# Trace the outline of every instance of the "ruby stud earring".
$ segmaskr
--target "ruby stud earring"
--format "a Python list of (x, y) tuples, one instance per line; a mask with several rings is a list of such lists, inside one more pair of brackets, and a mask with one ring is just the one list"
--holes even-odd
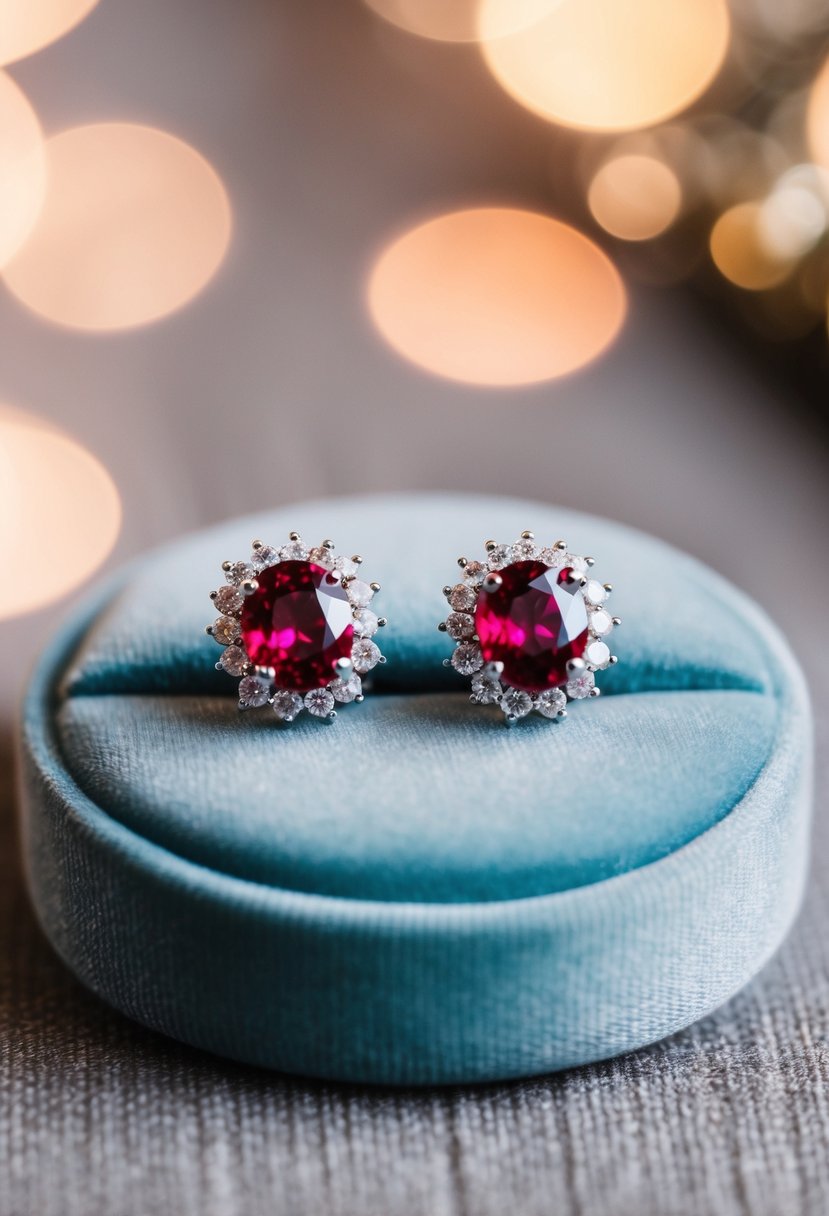
[(510, 725), (534, 711), (556, 722), (567, 717), (567, 702), (600, 696), (596, 675), (618, 661), (609, 646), (610, 635), (621, 623), (605, 606), (613, 587), (592, 577), (593, 558), (574, 555), (562, 539), (549, 546), (538, 545), (532, 532), (524, 531), (516, 542), (506, 545), (487, 540), (484, 560), (459, 559), (463, 580), (443, 589), (451, 610), (439, 627), (456, 642), (454, 654), (443, 663), (472, 678), (472, 703), (499, 705)]
[(335, 705), (363, 701), (363, 678), (385, 659), (372, 637), (387, 622), (370, 607), (381, 585), (358, 578), (361, 557), (334, 557), (334, 543), (326, 539), (318, 546), (308, 549), (297, 532), (291, 532), (287, 544), (278, 549), (254, 540), (249, 559), (221, 564), (227, 582), (210, 596), (219, 615), (205, 630), (224, 650), (216, 667), (239, 679), (239, 709), (270, 706), (278, 719), (288, 724), (304, 711), (328, 723), (336, 717)]

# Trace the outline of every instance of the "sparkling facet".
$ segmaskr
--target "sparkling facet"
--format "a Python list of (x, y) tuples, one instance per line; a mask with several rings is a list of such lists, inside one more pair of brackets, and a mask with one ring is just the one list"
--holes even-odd
[(227, 648), (223, 653), (220, 659), (221, 667), (232, 676), (241, 676), (245, 671), (248, 666), (248, 657), (240, 647), (234, 645)]
[(478, 672), (473, 676), (471, 684), (471, 700), (479, 704), (490, 704), (499, 702), (503, 692), (502, 686), (496, 677), (486, 672)]
[(240, 626), (239, 622), (235, 617), (227, 616), (221, 616), (212, 624), (212, 636), (220, 645), (229, 645), (238, 641), (240, 634)]
[(254, 550), (251, 556), (251, 564), (255, 567), (257, 571), (275, 564), (279, 562), (280, 558), (279, 551), (272, 546), (266, 545), (262, 545), (258, 549)]
[(600, 609), (591, 613), (589, 620), (591, 631), (598, 636), (604, 636), (611, 632), (613, 626), (613, 622), (609, 613), (603, 609)]
[(609, 648), (605, 642), (600, 640), (592, 640), (586, 648), (583, 656), (590, 665), (599, 670), (606, 668), (609, 664), (611, 653)]
[(565, 555), (565, 565), (580, 574), (586, 574), (590, 570), (585, 557), (570, 554)]
[(225, 585), (217, 591), (213, 600), (215, 606), (220, 613), (225, 614), (231, 614), (236, 613), (241, 609), (244, 599), (242, 592), (236, 586), (230, 585)]
[(480, 647), (477, 643), (467, 642), (461, 642), (456, 648), (451, 659), (452, 666), (462, 675), (470, 675), (479, 670), (483, 664), (483, 658)]
[(519, 718), (526, 716), (531, 711), (533, 704), (531, 697), (524, 691), (517, 688), (509, 688), (504, 693), (499, 702), (501, 708), (508, 717)]
[(377, 631), (379, 627), (379, 618), (373, 611), (367, 608), (357, 609), (353, 614), (356, 634), (362, 637), (372, 637)]
[(374, 595), (374, 590), (368, 584), (361, 580), (353, 579), (347, 584), (347, 592), (350, 602), (357, 607), (367, 607), (371, 602)]
[(463, 612), (453, 612), (448, 617), (446, 621), (446, 626), (449, 636), (456, 640), (462, 640), (471, 637), (475, 631), (474, 620), (472, 616)]
[(376, 644), (367, 638), (361, 638), (355, 641), (351, 652), (351, 656), (355, 671), (360, 674), (364, 674), (374, 668), (379, 662), (382, 656), (380, 651)]
[(333, 561), (333, 567), (340, 572), (342, 577), (354, 577), (358, 572), (359, 568), (358, 564), (352, 560), (354, 559), (343, 556), (337, 556)]
[(274, 669), (274, 684), (284, 689), (304, 691), (327, 684), (332, 677), (337, 659), (350, 657), (354, 631), (350, 605), (344, 590), (336, 578), (321, 567), (306, 561), (286, 560), (259, 573), (259, 590), (246, 598), (242, 610), (241, 626), (248, 653), (255, 665)]
[(238, 689), (240, 706), (244, 708), (259, 708), (268, 702), (270, 693), (269, 682), (257, 676), (247, 676), (241, 680)]
[(331, 682), (328, 687), (337, 702), (346, 704), (354, 701), (356, 697), (361, 695), (362, 689), (360, 675), (354, 674), (346, 681), (338, 678)]
[(334, 569), (334, 556), (332, 552), (324, 546), (315, 546), (308, 551), (308, 560), (328, 570)]
[(566, 553), (554, 546), (542, 548), (537, 555), (539, 561), (552, 568), (561, 568), (565, 563)]
[(237, 587), (245, 581), (255, 578), (256, 571), (252, 563), (240, 561), (232, 564), (230, 568), (226, 573), (227, 582)]
[(583, 590), (584, 596), (588, 603), (597, 606), (601, 605), (608, 599), (608, 593), (603, 584), (594, 579), (589, 579)]
[(304, 700), (305, 707), (312, 716), (323, 718), (328, 717), (334, 708), (335, 699), (331, 691), (327, 688), (316, 688), (306, 694)]
[(462, 583), (458, 583), (453, 587), (449, 596), (449, 602), (451, 606), (455, 611), (464, 612), (473, 609), (477, 601), (477, 592), (471, 587)]
[(484, 661), (504, 663), (503, 681), (520, 689), (533, 692), (567, 683), (567, 661), (581, 656), (588, 641), (586, 606), (578, 583), (567, 583), (567, 569), (549, 569), (540, 561), (514, 563), (500, 571), (502, 583), (495, 591), (481, 594), (475, 616), (475, 624)]
[(559, 688), (552, 688), (543, 691), (535, 698), (534, 708), (545, 717), (552, 718), (557, 718), (566, 707), (566, 694)]
[(281, 547), (279, 552), (281, 560), (286, 561), (304, 561), (308, 559), (308, 549), (300, 539), (296, 541), (292, 541)]
[(583, 699), (589, 697), (595, 685), (595, 681), (593, 673), (587, 670), (572, 678), (568, 683), (566, 691), (568, 696), (572, 699)]
[(294, 720), (303, 709), (303, 698), (297, 693), (287, 690), (280, 690), (275, 695), (273, 701), (273, 710), (276, 716), (283, 721), (290, 722)]
[(488, 571), (488, 567), (484, 564), (478, 561), (469, 561), (464, 568), (463, 573), (464, 582), (473, 587), (479, 586), (483, 578)]
[(537, 556), (537, 547), (534, 540), (522, 537), (512, 545), (512, 560), (517, 561), (530, 560)]
[(499, 570), (510, 564), (513, 560), (513, 547), (509, 545), (501, 544), (489, 551), (488, 556), (488, 562), (490, 569)]

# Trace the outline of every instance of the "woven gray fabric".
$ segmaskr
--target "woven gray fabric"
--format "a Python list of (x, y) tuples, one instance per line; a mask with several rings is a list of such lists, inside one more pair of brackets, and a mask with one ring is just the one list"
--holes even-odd
[(34, 923), (18, 868), (8, 757), (3, 764), (0, 854), (0, 1216), (317, 1216), (434, 1216), (515, 1212), (517, 1216), (697, 1216), (825, 1216), (829, 1203), (829, 831), (817, 815), (814, 874), (803, 913), (788, 943), (757, 980), (728, 1006), (687, 1032), (635, 1055), (525, 1083), (428, 1092), (373, 1090), (302, 1082), (228, 1064), (152, 1034), (110, 1011), (76, 983), (57, 960)]

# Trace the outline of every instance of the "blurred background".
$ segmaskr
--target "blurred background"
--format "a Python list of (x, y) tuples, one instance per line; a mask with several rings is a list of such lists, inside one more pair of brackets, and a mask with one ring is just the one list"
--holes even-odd
[(756, 595), (788, 633), (817, 683), (826, 671), (819, 607), (829, 592), (826, 568), (827, 470), (825, 442), (829, 283), (829, 9), (819, 0), (360, 0), (0, 0), (0, 658), (4, 667), (0, 714), (7, 724), (28, 668), (58, 619), (97, 571), (187, 529), (300, 498), (371, 490), (453, 488), (529, 495), (619, 518), (692, 551)]

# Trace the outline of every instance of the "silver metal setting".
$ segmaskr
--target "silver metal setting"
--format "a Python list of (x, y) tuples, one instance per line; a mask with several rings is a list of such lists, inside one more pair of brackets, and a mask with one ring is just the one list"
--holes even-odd
[[(566, 720), (568, 702), (598, 698), (600, 691), (595, 676), (619, 662), (609, 645), (610, 635), (621, 623), (619, 616), (611, 616), (606, 605), (613, 588), (610, 583), (601, 583), (593, 574), (594, 558), (573, 553), (563, 539), (547, 543), (538, 540), (531, 531), (525, 530), (516, 541), (505, 545), (491, 539), (484, 543), (484, 554), (480, 560), (460, 557), (461, 582), (442, 588), (451, 612), (437, 627), (455, 640), (454, 654), (442, 663), (471, 678), (472, 691), (470, 699), (475, 704), (499, 706), (509, 727), (532, 712), (555, 722)], [(568, 587), (583, 600), (588, 622), (587, 639), (583, 655), (567, 662), (567, 680), (561, 686), (532, 692), (512, 686), (503, 678), (504, 662), (485, 662), (475, 627), (475, 614), (481, 598), (496, 591), (503, 582), (501, 572), (517, 561), (539, 561), (548, 568), (565, 570)]]
[[(363, 559), (359, 554), (349, 558), (335, 555), (333, 542), (327, 538), (317, 546), (307, 547), (298, 532), (290, 532), (287, 545), (273, 547), (258, 539), (253, 541), (249, 559), (235, 562), (227, 560), (220, 564), (227, 582), (209, 595), (218, 615), (204, 632), (223, 648), (222, 657), (214, 666), (239, 680), (239, 710), (268, 706), (285, 726), (305, 712), (325, 723), (332, 723), (337, 715), (335, 704), (362, 703), (374, 667), (387, 662), (373, 638), (376, 632), (387, 625), (386, 617), (377, 617), (370, 606), (380, 589), (380, 583), (363, 581), (360, 569)], [(244, 599), (258, 591), (257, 574), (284, 561), (308, 561), (329, 571), (338, 578), (348, 595), (353, 623), (352, 656), (337, 660), (332, 666), (331, 678), (326, 684), (303, 691), (279, 687), (274, 669), (255, 666), (246, 651), (241, 631), (241, 621)]]

